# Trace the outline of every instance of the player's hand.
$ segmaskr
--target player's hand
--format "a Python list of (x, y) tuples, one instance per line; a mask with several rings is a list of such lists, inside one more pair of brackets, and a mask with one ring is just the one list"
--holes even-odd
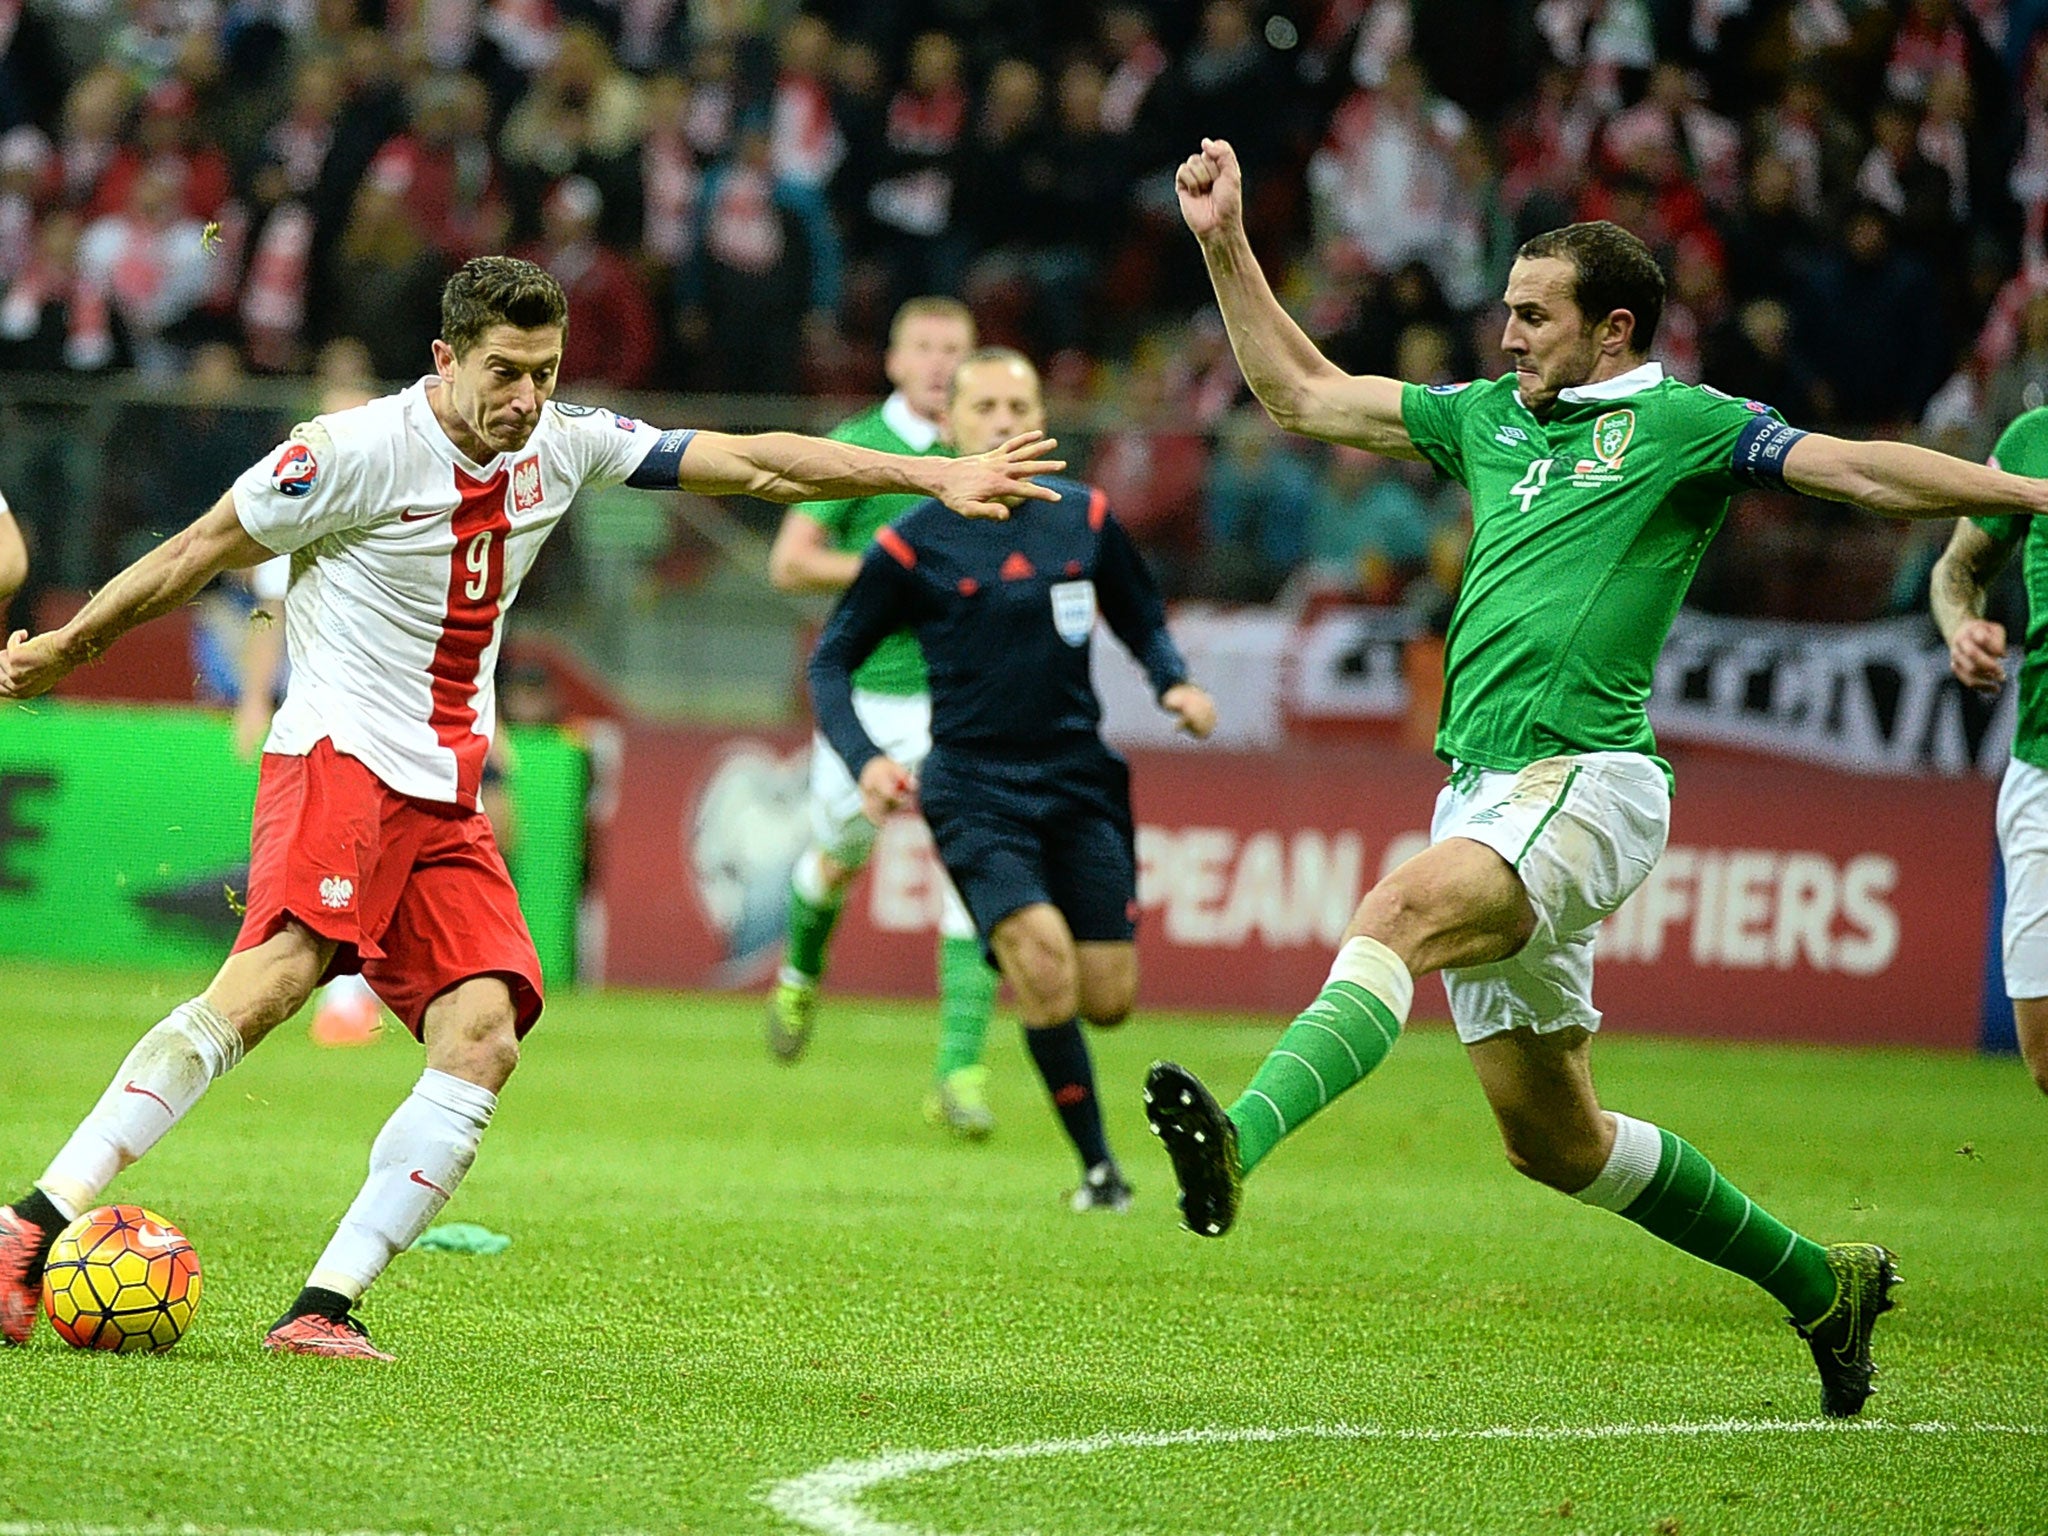
[(885, 756), (876, 756), (865, 765), (859, 779), (863, 815), (879, 828), (890, 814), (908, 804), (913, 788), (912, 778), (904, 766)]
[(1201, 150), (1183, 162), (1176, 173), (1176, 191), (1183, 218), (1194, 235), (1201, 240), (1235, 231), (1242, 223), (1242, 194), (1241, 171), (1234, 151), (1227, 141), (1203, 138)]
[(1178, 719), (1180, 729), (1196, 739), (1206, 738), (1215, 727), (1217, 712), (1213, 699), (1198, 685), (1184, 682), (1168, 689), (1160, 697), (1161, 706)]
[(2007, 652), (2006, 631), (2004, 625), (1985, 619), (1971, 619), (1960, 625), (1950, 643), (1950, 664), (1953, 675), (1966, 686), (1982, 694), (1995, 695), (2005, 683), (2004, 659)]
[(0, 653), (0, 698), (29, 699), (48, 692), (73, 669), (75, 662), (66, 658), (55, 632), (31, 637), (26, 630), (16, 630), (9, 638), (4, 653)]
[(1045, 457), (1057, 448), (1057, 441), (1037, 431), (1024, 433), (984, 453), (951, 460), (931, 460), (940, 484), (937, 497), (948, 507), (964, 516), (998, 520), (1008, 518), (1011, 507), (1020, 499), (1059, 500), (1057, 491), (1033, 483), (1031, 476), (1058, 473), (1066, 468), (1066, 461)]

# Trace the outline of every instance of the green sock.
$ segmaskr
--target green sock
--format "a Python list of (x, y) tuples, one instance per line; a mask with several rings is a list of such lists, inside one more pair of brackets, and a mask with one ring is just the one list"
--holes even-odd
[(792, 885), (788, 910), (787, 939), (784, 956), (784, 967), (815, 981), (823, 977), (829, 940), (841, 912), (842, 903), (836, 901), (826, 905), (813, 903)]
[(1821, 1246), (1789, 1229), (1725, 1179), (1697, 1149), (1669, 1131), (1616, 1114), (1616, 1148), (1606, 1171), (1577, 1198), (1613, 1210), (1657, 1237), (1698, 1258), (1747, 1278), (1765, 1290), (1801, 1325), (1810, 1325), (1835, 1302), (1837, 1283)]
[(1401, 1023), (1387, 1003), (1355, 981), (1332, 979), (1287, 1029), (1251, 1081), (1226, 1113), (1237, 1129), (1240, 1165), (1247, 1174), (1285, 1137), (1382, 1063), (1400, 1033)]
[(934, 1076), (942, 1079), (954, 1071), (981, 1063), (986, 1033), (1000, 982), (999, 974), (987, 965), (978, 939), (941, 937), (938, 946), (938, 971), (940, 1002), (940, 1036)]

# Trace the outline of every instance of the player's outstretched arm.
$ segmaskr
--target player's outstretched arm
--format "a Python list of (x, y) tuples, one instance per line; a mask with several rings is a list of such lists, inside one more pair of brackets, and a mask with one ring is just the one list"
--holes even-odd
[(22, 536), (11, 513), (0, 510), (0, 608), (1, 610), (25, 582), (27, 574), (27, 550)]
[(30, 698), (46, 692), (78, 665), (94, 659), (126, 631), (184, 605), (222, 571), (261, 564), (276, 553), (254, 540), (241, 525), (231, 494), (223, 496), (207, 513), (130, 565), (90, 599), (65, 627), (31, 638), (26, 631), (16, 631), (0, 659), (0, 698)]
[(679, 488), (707, 494), (750, 494), (770, 501), (790, 503), (859, 495), (903, 493), (935, 498), (963, 516), (1007, 518), (1009, 506), (1019, 499), (1058, 500), (1058, 493), (1034, 483), (1032, 476), (1060, 473), (1066, 462), (1048, 457), (1058, 444), (1040, 433), (1026, 433), (983, 454), (951, 458), (889, 454), (839, 441), (784, 432), (738, 435), (700, 431), (690, 440), (677, 469)]
[(1201, 150), (1184, 161), (1176, 174), (1176, 189), (1184, 219), (1199, 241), (1236, 358), (1249, 386), (1274, 421), (1285, 430), (1401, 458), (1424, 457), (1412, 444), (1402, 414), (1401, 382), (1383, 377), (1349, 375), (1330, 362), (1279, 304), (1254, 256), (1243, 224), (1241, 175), (1235, 153), (1226, 141), (1203, 139)]
[(1989, 586), (2022, 538), (2025, 523), (1998, 537), (1968, 518), (1958, 519), (1949, 544), (1933, 569), (1929, 588), (1932, 614), (1950, 650), (1952, 672), (1966, 687), (1994, 694), (2005, 682), (2006, 627), (1984, 617)]
[(1974, 515), (2025, 515), (2048, 512), (2048, 480), (2024, 477), (1907, 443), (1849, 440), (1818, 433), (1805, 433), (1790, 445), (1783, 460), (1783, 480), (1791, 489), (1820, 498), (1851, 503), (1879, 514), (1919, 519)]

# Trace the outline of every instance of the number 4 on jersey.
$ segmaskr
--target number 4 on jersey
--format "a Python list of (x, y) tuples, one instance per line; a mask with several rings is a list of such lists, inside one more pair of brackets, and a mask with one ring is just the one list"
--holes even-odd
[(1520, 498), (1523, 512), (1528, 513), (1534, 500), (1545, 488), (1554, 461), (1551, 457), (1532, 461), (1520, 481), (1510, 489), (1509, 494)]

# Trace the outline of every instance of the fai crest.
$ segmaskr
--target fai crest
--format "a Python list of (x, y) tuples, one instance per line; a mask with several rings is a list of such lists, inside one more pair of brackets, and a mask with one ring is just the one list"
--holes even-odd
[(1624, 453), (1632, 438), (1636, 423), (1635, 413), (1630, 408), (1604, 413), (1593, 424), (1592, 439), (1595, 455), (1610, 470), (1620, 469)]
[(513, 512), (520, 513), (531, 511), (542, 503), (543, 493), (538, 457), (534, 457), (521, 462), (514, 467), (512, 479)]
[(1050, 593), (1054, 625), (1059, 637), (1071, 647), (1079, 647), (1087, 641), (1092, 631), (1096, 613), (1096, 594), (1092, 581), (1085, 579), (1055, 583), (1051, 586)]
[(331, 910), (345, 909), (352, 902), (354, 891), (353, 882), (346, 877), (330, 876), (322, 879), (318, 888), (322, 904)]

